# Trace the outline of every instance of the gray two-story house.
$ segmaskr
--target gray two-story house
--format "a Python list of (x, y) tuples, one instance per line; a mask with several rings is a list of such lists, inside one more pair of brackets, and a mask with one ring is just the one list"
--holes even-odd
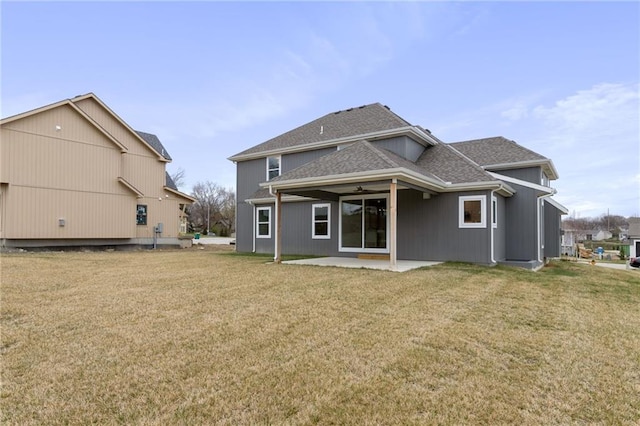
[(273, 253), (277, 262), (283, 253), (328, 256), (376, 256), (388, 258), (392, 268), (398, 260), (459, 261), (491, 265), (503, 263), (534, 269), (542, 265), (546, 259), (560, 256), (560, 219), (568, 210), (551, 198), (556, 192), (549, 184), (559, 176), (551, 160), (502, 137), (485, 138), (454, 143), (444, 143), (422, 127), (411, 124), (381, 104), (376, 103), (328, 114), (313, 121), (230, 157), (237, 164), (237, 250), (241, 252)]

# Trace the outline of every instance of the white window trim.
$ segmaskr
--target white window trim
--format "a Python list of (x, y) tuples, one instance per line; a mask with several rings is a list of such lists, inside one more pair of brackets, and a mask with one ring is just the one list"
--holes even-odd
[[(338, 248), (339, 252), (370, 253), (374, 253), (389, 254), (390, 222), (390, 215), (388, 210), (387, 211), (386, 222), (386, 248), (368, 248), (360, 247), (362, 248), (344, 247), (342, 245), (342, 201), (347, 200), (354, 200), (361, 199), (359, 200), (372, 199), (385, 199), (386, 201), (387, 209), (389, 209), (389, 194), (380, 193), (380, 194), (357, 195), (340, 197), (339, 208), (339, 225), (338, 234), (339, 244)], [(364, 221), (364, 216), (362, 220)], [(363, 207), (364, 209), (364, 202)]]
[(278, 173), (276, 177), (281, 175), (282, 167), (282, 159), (280, 155), (276, 155), (278, 156), (270, 156), (266, 157), (266, 179), (267, 181), (271, 180), (270, 176), (269, 159), (272, 158), (277, 158), (278, 160)]
[(493, 228), (497, 228), (498, 224), (498, 208), (497, 197), (493, 196), (492, 197), (492, 206), (491, 210), (492, 220), (492, 226)]
[[(486, 202), (486, 195), (476, 195), (472, 196), (459, 196), (459, 228), (486, 228), (487, 217)], [(464, 205), (465, 201), (481, 201), (481, 221), (478, 223), (465, 223), (464, 218)]]
[[(264, 239), (271, 238), (271, 221), (272, 217), (271, 212), (271, 206), (265, 207), (256, 207), (256, 219), (255, 226), (256, 234), (256, 238), (260, 238)], [(268, 222), (260, 222), (260, 210), (264, 210), (268, 211), (269, 218)], [(266, 223), (268, 226), (268, 235), (260, 235), (260, 229), (259, 225)]]
[[(312, 204), (312, 239), (331, 239), (331, 203), (319, 203), (317, 204)], [(315, 231), (317, 230), (315, 226), (316, 222), (324, 222), (322, 221), (317, 221), (315, 213), (316, 208), (324, 208), (325, 206), (327, 209), (327, 235), (316, 235)]]

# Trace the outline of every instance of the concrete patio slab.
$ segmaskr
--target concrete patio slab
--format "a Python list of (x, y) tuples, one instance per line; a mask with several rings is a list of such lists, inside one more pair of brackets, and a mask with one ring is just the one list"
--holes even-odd
[(304, 265), (323, 266), (328, 266), (348, 268), (358, 268), (384, 270), (398, 272), (405, 272), (410, 270), (428, 266), (434, 266), (443, 262), (429, 261), (398, 260), (395, 269), (392, 269), (388, 260), (380, 260), (364, 259), (340, 257), (324, 257), (322, 258), (315, 258), (286, 261), (281, 262), (284, 264)]

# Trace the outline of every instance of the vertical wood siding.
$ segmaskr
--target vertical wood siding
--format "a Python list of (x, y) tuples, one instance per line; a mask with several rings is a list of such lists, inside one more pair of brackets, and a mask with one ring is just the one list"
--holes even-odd
[[(163, 189), (165, 182), (165, 161), (158, 161), (158, 156), (133, 135), (95, 100), (89, 99), (80, 102), (82, 109), (129, 150), (126, 154), (92, 123), (67, 104), (3, 124), (0, 136), (0, 164), (2, 168), (0, 185), (1, 237), (7, 239), (93, 239), (153, 237), (153, 226), (161, 222), (164, 226), (163, 237), (177, 237), (179, 230), (179, 204), (186, 201)], [(136, 226), (136, 204), (147, 204), (149, 208), (148, 224), (145, 228)], [(118, 181), (118, 177), (123, 177), (145, 195), (140, 198)]]

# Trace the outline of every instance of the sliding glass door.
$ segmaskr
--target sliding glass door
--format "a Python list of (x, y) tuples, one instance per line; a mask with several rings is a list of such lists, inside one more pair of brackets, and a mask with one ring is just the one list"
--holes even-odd
[(388, 196), (377, 194), (376, 195), (354, 196), (345, 197), (341, 199), (340, 234), (340, 251), (383, 252), (388, 252), (387, 240), (388, 224), (387, 208)]

